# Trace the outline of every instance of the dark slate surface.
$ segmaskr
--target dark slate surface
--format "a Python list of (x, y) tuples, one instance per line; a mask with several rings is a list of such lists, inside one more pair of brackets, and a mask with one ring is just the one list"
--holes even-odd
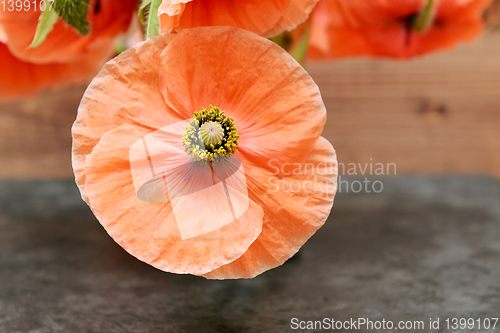
[[(500, 182), (488, 177), (420, 177), (385, 178), (383, 193), (340, 193), (327, 224), (303, 247), (298, 256), (285, 264), (252, 280), (210, 281), (199, 277), (175, 275), (159, 271), (133, 258), (112, 241), (80, 198), (73, 182), (0, 182), (0, 332), (291, 332), (291, 319), (320, 320), (326, 317), (345, 320), (361, 317), (377, 320), (425, 320), (426, 328), (407, 332), (468, 332), (468, 330), (447, 330), (442, 321), (447, 317), (483, 318), (500, 316)], [(440, 330), (429, 330), (428, 319), (441, 319)], [(362, 329), (357, 332), (388, 331)]]

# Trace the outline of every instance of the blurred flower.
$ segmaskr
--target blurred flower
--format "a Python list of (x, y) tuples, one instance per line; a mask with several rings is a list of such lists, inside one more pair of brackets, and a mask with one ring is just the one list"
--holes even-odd
[[(202, 275), (208, 278), (249, 278), (282, 264), (295, 253), (328, 218), (336, 190), (337, 163), (335, 153), (329, 142), (320, 136), (326, 119), (326, 112), (318, 88), (303, 68), (280, 47), (268, 40), (247, 31), (232, 27), (201, 27), (182, 31), (178, 34), (153, 37), (131, 48), (106, 64), (87, 90), (82, 100), (73, 129), (73, 168), (82, 196), (111, 237), (132, 255), (162, 270), (176, 273)], [(292, 192), (284, 187), (294, 184)]]
[(307, 19), (318, 0), (240, 0), (236, 2), (232, 0), (163, 0), (158, 12), (160, 20), (160, 32), (178, 32), (187, 28), (203, 26), (232, 26), (242, 28), (256, 33), (266, 37), (272, 37), (286, 30), (290, 30)]
[(66, 24), (60, 17), (43, 43), (37, 47), (30, 49), (37, 28), (40, 11), (36, 6), (31, 6), (29, 11), (0, 11), (0, 22), (5, 32), (9, 49), (13, 55), (22, 60), (37, 63), (70, 62), (78, 61), (85, 57), (87, 53), (92, 53), (96, 50), (107, 46), (111, 53), (113, 46), (113, 41), (118, 34), (127, 31), (131, 21), (132, 14), (136, 6), (136, 0), (96, 0), (89, 6), (87, 18), (91, 27), (90, 33), (85, 36), (80, 35), (78, 31)]
[(91, 79), (99, 70), (103, 64), (115, 54), (115, 47), (114, 40), (117, 35), (127, 30), (134, 9), (136, 5), (135, 0), (100, 0), (91, 4), (88, 16), (91, 28), (89, 35), (83, 36), (59, 18), (53, 29), (42, 44), (35, 48), (29, 47), (33, 40), (41, 11), (32, 6), (30, 11), (0, 11), (0, 70), (1, 80), (0, 99), (26, 96), (46, 88), (50, 88)]
[(5, 43), (0, 43), (0, 100), (3, 100), (28, 96), (40, 90), (62, 86), (68, 84), (76, 83), (86, 80), (90, 80), (105, 62), (112, 55), (108, 47), (97, 49), (74, 62), (37, 64), (23, 61), (13, 56)]
[(407, 58), (438, 50), (451, 48), (461, 41), (471, 41), (478, 37), (483, 29), (482, 13), (493, 0), (414, 0), (396, 1), (374, 0), (323, 0), (318, 5), (313, 15), (313, 24), (308, 55), (313, 59), (325, 59), (338, 57), (364, 55), (381, 56), (399, 58)]

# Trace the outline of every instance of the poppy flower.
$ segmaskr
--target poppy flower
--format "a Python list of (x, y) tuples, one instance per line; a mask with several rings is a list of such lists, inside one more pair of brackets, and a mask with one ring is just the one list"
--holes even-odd
[(178, 32), (184, 29), (203, 26), (232, 26), (242, 28), (256, 33), (266, 37), (272, 37), (286, 30), (291, 30), (307, 19), (318, 0), (241, 0), (236, 2), (232, 0), (163, 0), (158, 11), (160, 23), (160, 31), (165, 33)]
[(200, 27), (185, 30), (177, 34), (156, 36), (138, 44), (107, 63), (88, 88), (81, 102), (73, 129), (73, 168), (82, 196), (111, 237), (133, 256), (164, 271), (198, 275), (216, 279), (253, 277), (286, 261), (323, 225), (330, 212), (336, 190), (337, 165), (335, 152), (329, 142), (320, 136), (326, 120), (326, 111), (317, 86), (303, 68), (278, 45), (253, 33), (233, 27)]
[(466, 42), (474, 40), (483, 31), (483, 23), (482, 14), (492, 0), (418, 0), (396, 1), (370, 0), (323, 0), (318, 5), (313, 15), (313, 23), (308, 56), (313, 59), (324, 59), (348, 56), (368, 55), (401, 58), (407, 58), (442, 49), (448, 49), (453, 47), (460, 41)]
[(8, 40), (7, 44), (11, 53), (20, 60), (35, 63), (62, 63), (82, 61), (87, 55), (106, 45), (110, 51), (114, 46), (113, 41), (118, 34), (126, 31), (131, 21), (132, 14), (136, 6), (136, 0), (101, 0), (91, 1), (88, 10), (87, 19), (90, 25), (90, 33), (85, 36), (80, 35), (78, 31), (67, 24), (60, 17), (43, 42), (35, 48), (30, 48), (38, 25), (38, 19), (41, 13), (40, 0), (36, 2), (37, 6), (30, 5), (28, 10), (12, 10), (0, 11), (0, 23)]

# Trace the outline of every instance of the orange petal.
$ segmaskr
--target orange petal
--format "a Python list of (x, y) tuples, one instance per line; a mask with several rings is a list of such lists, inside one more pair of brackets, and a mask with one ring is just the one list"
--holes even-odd
[(5, 44), (0, 43), (0, 70), (2, 78), (0, 81), (0, 100), (23, 97), (34, 93), (44, 89), (62, 86), (68, 84), (75, 83), (91, 79), (98, 71), (105, 61), (111, 57), (108, 46), (106, 45), (92, 53), (87, 55), (80, 62), (63, 63), (35, 64), (21, 61), (12, 55)]
[(73, 164), (76, 180), (83, 197), (86, 202), (85, 183), (85, 158), (91, 151), (105, 133), (115, 127), (127, 123), (137, 124), (152, 131), (176, 121), (180, 120), (165, 103), (163, 97), (158, 88), (154, 83), (159, 81), (160, 55), (165, 46), (165, 41), (160, 37), (152, 38), (129, 49), (107, 63), (88, 88), (81, 102), (78, 112), (78, 116), (72, 128), (73, 141)]
[(240, 29), (227, 27), (207, 27), (181, 31), (168, 45), (163, 52), (160, 79), (160, 87), (165, 97), (165, 102), (184, 119), (190, 118), (194, 112), (210, 105), (215, 105), (232, 117), (240, 135), (238, 148), (245, 159), (265, 165), (266, 161), (273, 158), (279, 158), (282, 163), (293, 161), (303, 161), (321, 133), (326, 119), (326, 113), (318, 87), (303, 68), (279, 46), (252, 33)]
[(267, 37), (275, 36), (285, 30), (289, 30), (306, 20), (318, 0), (241, 0), (236, 3), (232, 0), (184, 0), (178, 1), (164, 0), (159, 9), (160, 31), (165, 33), (178, 32), (188, 28), (204, 26), (232, 26), (245, 29)]
[(0, 43), (5, 43), (3, 44), (7, 43), (7, 36), (2, 26), (0, 24)]
[(40, 0), (37, 4), (36, 11), (32, 0), (29, 11), (0, 11), (0, 23), (3, 27), (7, 36), (9, 49), (19, 59), (35, 63), (72, 62), (83, 60), (86, 54), (94, 52), (103, 45), (107, 45), (109, 52), (113, 49), (113, 39), (121, 32), (125, 32), (129, 26), (131, 17), (136, 5), (135, 0), (99, 0), (99, 11), (94, 14), (95, 6), (90, 4), (88, 18), (91, 25), (91, 32), (86, 36), (81, 36), (77, 30), (67, 24), (60, 18), (43, 43), (35, 48), (28, 48), (34, 37), (40, 14)]
[(289, 4), (286, 10), (280, 19), (274, 27), (263, 34), (263, 36), (273, 37), (279, 34), (284, 31), (290, 31), (294, 29), (308, 18), (315, 6), (319, 0), (290, 0)]
[[(192, 235), (186, 239), (180, 232), (179, 216), (175, 214), (171, 202), (153, 203), (140, 200), (136, 195), (130, 167), (129, 152), (131, 146), (150, 132), (150, 130), (130, 125), (123, 125), (106, 133), (87, 158), (85, 163), (86, 177), (86, 193), (94, 213), (111, 237), (127, 251), (139, 259), (161, 270), (177, 273), (201, 275), (233, 261), (240, 257), (261, 233), (263, 213), (259, 206), (250, 201), (250, 206), (243, 215), (219, 228), (202, 234)], [(213, 189), (210, 195), (192, 199), (191, 207), (181, 207), (193, 217), (197, 217), (196, 222), (200, 222), (208, 212), (203, 210), (203, 206), (199, 206), (196, 212), (192, 209), (197, 203), (216, 204)], [(183, 206), (190, 204), (185, 200)]]
[(303, 244), (322, 226), (329, 215), (337, 188), (337, 162), (334, 149), (326, 139), (320, 137), (315, 145), (314, 150), (305, 163), (297, 165), (289, 175), (283, 178), (276, 176), (280, 172), (273, 173), (255, 166), (246, 168), (251, 199), (257, 202), (264, 210), (264, 224), (261, 235), (240, 258), (203, 276), (212, 279), (222, 279), (251, 278), (265, 271), (281, 265), (298, 251)]

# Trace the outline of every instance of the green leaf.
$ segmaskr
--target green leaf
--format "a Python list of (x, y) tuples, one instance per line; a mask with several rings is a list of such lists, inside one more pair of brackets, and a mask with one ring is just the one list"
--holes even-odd
[(162, 0), (143, 0), (143, 1), (139, 10), (139, 16), (141, 20), (145, 26), (145, 37), (146, 39), (150, 37), (157, 36), (159, 33), (158, 9), (161, 4)]
[(433, 0), (428, 0), (427, 4), (426, 5), (423, 9), (418, 15), (415, 20), (414, 28), (418, 31), (421, 32), (425, 31), (432, 23), (433, 17), (432, 19), (433, 9)]
[(88, 8), (89, 0), (54, 0), (54, 4), (53, 9), (66, 23), (76, 28), (81, 35), (87, 35), (90, 31), (90, 25), (86, 19)]
[(150, 5), (152, 0), (143, 0), (140, 7), (139, 8), (138, 13), (140, 21), (143, 25), (144, 25), (147, 20), (147, 16), (149, 11), (149, 8), (148, 8)]
[(269, 39), (280, 46), (288, 52), (292, 46), (293, 40), (289, 32), (287, 31), (284, 32), (274, 37), (269, 38)]
[(35, 48), (41, 44), (45, 40), (47, 36), (52, 30), (59, 17), (55, 11), (50, 10), (50, 6), (46, 6), (46, 10), (39, 16), (38, 23), (33, 41), (29, 47), (31, 48)]

